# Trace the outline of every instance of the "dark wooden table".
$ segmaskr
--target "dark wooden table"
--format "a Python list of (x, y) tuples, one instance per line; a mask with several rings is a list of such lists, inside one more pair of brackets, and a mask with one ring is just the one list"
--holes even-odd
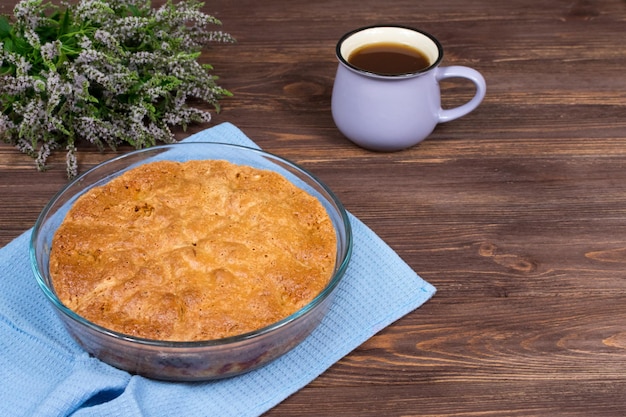
[[(270, 411), (267, 416), (626, 416), (626, 84), (626, 2), (622, 0), (517, 0), (327, 1), (295, 0), (209, 1), (204, 10), (223, 20), (225, 30), (238, 38), (238, 44), (212, 47), (203, 56), (220, 76), (220, 84), (235, 93), (210, 124), (179, 132), (179, 138), (222, 121), (232, 122), (265, 149), (294, 160), (315, 173), (335, 191), (347, 207), (392, 246), (421, 275), (439, 289), (430, 302), (379, 333), (303, 389)], [(469, 65), (484, 73), (488, 86), (487, 98), (473, 114), (438, 127), (428, 140), (410, 150), (386, 154), (369, 152), (352, 145), (335, 129), (330, 112), (330, 99), (336, 64), (334, 45), (343, 33), (360, 26), (381, 22), (413, 25), (435, 34), (445, 47), (444, 65)], [(32, 226), (45, 202), (66, 183), (63, 155), (54, 156), (48, 173), (36, 173), (32, 160), (5, 144), (0, 145), (0, 244), (4, 245)], [(447, 107), (465, 101), (472, 91), (466, 84), (450, 82), (441, 86)], [(114, 155), (83, 147), (78, 151), (83, 169)], [(1, 0), (0, 12), (10, 13), (15, 0)]]

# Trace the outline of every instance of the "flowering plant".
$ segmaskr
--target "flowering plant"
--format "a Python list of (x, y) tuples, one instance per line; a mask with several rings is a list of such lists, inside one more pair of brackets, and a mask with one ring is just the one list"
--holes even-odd
[(77, 176), (76, 144), (80, 140), (89, 141), (101, 149), (126, 143), (138, 148), (152, 146), (159, 142), (170, 143), (176, 141), (170, 127), (179, 126), (186, 128), (191, 122), (207, 122), (212, 117), (208, 111), (189, 105), (188, 101), (206, 102), (219, 112), (219, 99), (232, 94), (216, 84), (217, 77), (210, 74), (211, 66), (197, 61), (203, 47), (210, 42), (231, 42), (235, 40), (228, 34), (206, 28), (210, 25), (222, 25), (219, 20), (200, 11), (203, 4), (196, 0), (182, 0), (175, 5), (170, 0), (158, 9), (151, 8), (150, 0), (81, 0), (76, 4), (63, 3), (59, 6), (40, 0), (23, 0), (14, 7), (14, 19), (0, 18), (0, 138), (35, 159), (37, 168), (44, 171), (50, 151), (65, 148), (68, 178)]

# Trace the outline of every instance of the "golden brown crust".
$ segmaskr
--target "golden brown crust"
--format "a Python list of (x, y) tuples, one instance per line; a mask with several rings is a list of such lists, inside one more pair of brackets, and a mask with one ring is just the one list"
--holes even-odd
[(273, 323), (293, 313), (311, 301), (327, 284), (333, 272), (336, 254), (336, 238), (330, 218), (319, 201), (275, 172), (237, 165), (224, 161), (190, 161), (185, 163), (161, 161), (146, 164), (127, 172), (101, 187), (93, 188), (77, 200), (54, 236), (50, 256), (50, 270), (55, 290), (62, 302), (75, 312), (91, 321), (118, 332), (150, 339), (184, 341), (216, 339), (252, 331)]

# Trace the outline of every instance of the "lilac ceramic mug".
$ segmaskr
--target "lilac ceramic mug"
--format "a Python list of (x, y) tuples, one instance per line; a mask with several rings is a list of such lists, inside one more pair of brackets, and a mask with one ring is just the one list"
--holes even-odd
[[(457, 119), (473, 111), (482, 101), (486, 92), (486, 84), (482, 75), (474, 69), (463, 66), (439, 67), (444, 53), (440, 43), (430, 34), (405, 26), (384, 25), (361, 28), (345, 34), (338, 42), (336, 52), (339, 62), (332, 94), (332, 115), (338, 129), (348, 138), (359, 146), (376, 151), (396, 151), (410, 147), (422, 141), (431, 134), (437, 124)], [(424, 68), (406, 73), (390, 74), (379, 73), (356, 66), (350, 62), (352, 54), (366, 46), (389, 43), (405, 45), (420, 51), (426, 60)], [(439, 81), (448, 78), (465, 78), (473, 83), (476, 91), (472, 99), (464, 104), (451, 109), (441, 109)]]

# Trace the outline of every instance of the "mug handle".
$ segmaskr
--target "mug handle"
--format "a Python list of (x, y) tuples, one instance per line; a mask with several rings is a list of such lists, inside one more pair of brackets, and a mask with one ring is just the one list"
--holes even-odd
[(439, 81), (450, 78), (462, 78), (469, 79), (475, 85), (476, 89), (474, 97), (466, 103), (457, 107), (450, 109), (440, 109), (439, 116), (439, 122), (442, 123), (454, 120), (466, 115), (478, 107), (482, 101), (486, 93), (486, 83), (484, 77), (477, 71), (471, 68), (463, 66), (438, 67), (435, 77)]

